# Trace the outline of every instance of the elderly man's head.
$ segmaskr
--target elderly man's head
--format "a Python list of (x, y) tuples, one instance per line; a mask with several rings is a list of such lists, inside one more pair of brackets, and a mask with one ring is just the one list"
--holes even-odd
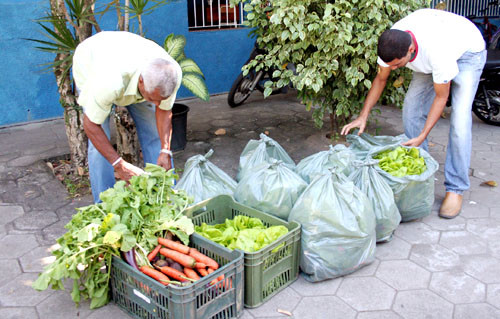
[(139, 80), (138, 88), (141, 95), (148, 101), (153, 103), (157, 106), (159, 106), (162, 100), (169, 98), (174, 92), (178, 84), (178, 82), (180, 69), (177, 63), (162, 59), (154, 59), (143, 68)]

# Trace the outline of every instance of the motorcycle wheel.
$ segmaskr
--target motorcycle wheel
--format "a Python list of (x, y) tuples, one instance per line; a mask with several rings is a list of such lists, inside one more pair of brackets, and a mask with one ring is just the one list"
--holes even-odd
[(486, 93), (489, 99), (491, 108), (489, 110), (485, 99), (484, 92), (481, 87), (479, 87), (473, 102), (472, 109), (475, 115), (480, 119), (486, 123), (491, 125), (500, 126), (500, 90), (486, 89)]
[[(270, 74), (269, 73), (271, 72), (266, 72), (262, 77), (257, 83), (256, 87), (260, 92), (264, 93), (265, 88), (265, 84), (266, 82), (271, 80)], [(272, 91), (271, 95), (282, 93), (286, 93), (287, 92), (287, 88), (285, 87), (283, 88), (273, 88)]]
[(250, 96), (253, 90), (251, 90), (251, 86), (254, 80), (256, 75), (254, 70), (251, 70), (245, 77), (241, 72), (237, 78), (234, 82), (228, 94), (228, 104), (233, 108), (243, 104), (246, 99)]

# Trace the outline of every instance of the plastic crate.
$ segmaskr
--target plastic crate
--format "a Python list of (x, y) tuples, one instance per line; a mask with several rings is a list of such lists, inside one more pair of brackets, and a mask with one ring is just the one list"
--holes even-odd
[[(196, 248), (201, 252), (217, 261), (221, 265), (219, 269), (189, 286), (181, 287), (170, 285), (166, 287), (156, 281), (133, 268), (120, 258), (113, 257), (111, 271), (111, 284), (112, 300), (121, 308), (135, 318), (162, 319), (216, 319), (239, 318), (243, 313), (243, 254), (239, 251), (231, 251), (206, 239), (194, 233), (190, 238), (190, 246)], [(225, 279), (214, 285), (208, 283), (224, 273)]]
[(194, 225), (200, 225), (204, 223), (213, 225), (224, 223), (226, 219), (232, 219), (238, 215), (244, 215), (261, 219), (266, 226), (284, 225), (290, 231), (273, 243), (256, 252), (244, 252), (245, 291), (244, 298), (244, 306), (250, 308), (257, 307), (286, 287), (298, 278), (299, 270), (300, 236), (300, 225), (295, 222), (286, 222), (278, 218), (241, 204), (234, 201), (232, 197), (227, 195), (220, 195), (210, 199), (206, 200), (188, 208), (184, 212), (187, 216), (192, 218)]

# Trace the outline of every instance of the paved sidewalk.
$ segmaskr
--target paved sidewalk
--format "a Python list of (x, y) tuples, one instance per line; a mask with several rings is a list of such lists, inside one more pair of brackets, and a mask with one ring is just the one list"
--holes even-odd
[[(243, 319), (289, 317), (276, 311), (280, 309), (291, 312), (294, 318), (306, 319), (357, 318), (500, 318), (500, 187), (490, 188), (479, 185), (484, 181), (493, 180), (500, 182), (500, 127), (489, 126), (474, 118), (473, 129), (473, 152), (471, 164), (471, 190), (465, 194), (462, 214), (454, 220), (444, 220), (437, 217), (437, 211), (444, 196), (443, 171), (449, 124), (448, 119), (441, 119), (430, 135), (430, 153), (441, 165), (436, 177), (436, 200), (432, 214), (420, 220), (399, 225), (392, 242), (377, 245), (376, 260), (370, 265), (348, 276), (313, 284), (301, 278), (262, 306), (245, 311)], [(112, 304), (91, 312), (88, 301), (75, 309), (68, 291), (35, 291), (30, 286), (44, 265), (51, 262), (51, 250), (57, 238), (65, 232), (64, 225), (70, 220), (75, 208), (92, 203), (90, 196), (76, 200), (68, 200), (66, 191), (44, 163), (43, 159), (69, 153), (62, 119), (0, 129), (0, 275), (0, 318), (123, 318), (127, 315)], [(232, 176), (236, 176), (239, 156), (249, 139), (257, 139), (260, 132), (269, 131), (269, 136), (279, 142), (296, 162), (313, 153), (328, 149), (329, 140), (324, 137), (329, 128), (315, 129), (309, 114), (297, 101), (292, 92), (287, 95), (276, 95), (265, 100), (257, 92), (242, 106), (232, 110), (226, 103), (226, 95), (213, 96), (209, 104), (194, 100), (182, 101), (191, 108), (188, 117), (188, 144), (185, 151), (174, 154), (176, 167), (182, 168), (187, 158), (196, 154), (203, 154), (211, 148), (215, 151), (211, 161)], [(381, 107), (381, 113), (372, 122), (370, 132), (385, 135), (396, 135), (402, 132), (401, 111), (391, 107)], [(221, 128), (227, 130), (225, 135), (214, 135), (215, 131)]]

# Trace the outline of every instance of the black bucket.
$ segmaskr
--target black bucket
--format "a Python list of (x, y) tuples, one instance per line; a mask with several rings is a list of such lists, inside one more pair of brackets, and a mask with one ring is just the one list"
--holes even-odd
[(177, 151), (184, 150), (187, 142), (187, 115), (189, 111), (189, 107), (187, 105), (176, 103), (174, 103), (172, 110), (172, 128), (171, 149), (173, 152)]

